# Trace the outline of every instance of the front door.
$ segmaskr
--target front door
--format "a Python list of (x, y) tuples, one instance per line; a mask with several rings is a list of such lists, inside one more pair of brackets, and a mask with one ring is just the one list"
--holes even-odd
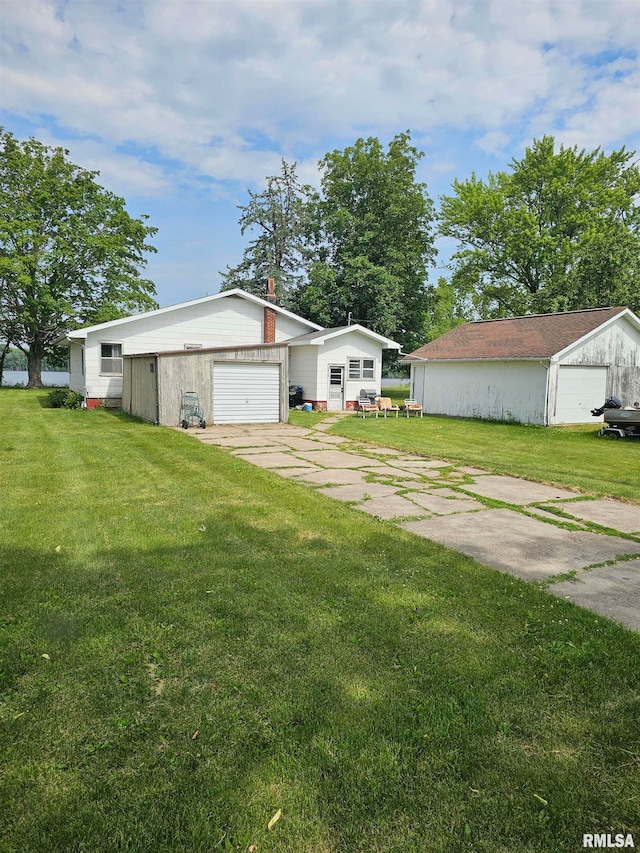
[(327, 405), (327, 411), (341, 411), (344, 407), (344, 366), (331, 366), (329, 369), (329, 379)]

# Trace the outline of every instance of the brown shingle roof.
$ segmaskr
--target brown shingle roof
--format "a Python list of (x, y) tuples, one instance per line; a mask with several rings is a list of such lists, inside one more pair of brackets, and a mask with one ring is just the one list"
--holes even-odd
[(421, 359), (447, 360), (452, 359), (514, 359), (547, 358), (551, 357), (616, 315), (626, 310), (623, 306), (552, 314), (536, 315), (464, 324), (455, 328), (406, 356), (406, 360)]

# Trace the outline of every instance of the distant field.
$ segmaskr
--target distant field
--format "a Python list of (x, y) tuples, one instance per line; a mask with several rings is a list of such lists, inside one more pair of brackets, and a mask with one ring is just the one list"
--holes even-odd
[[(640, 636), (514, 579), (202, 443), (181, 431), (159, 428), (113, 412), (47, 409), (43, 393), (3, 389), (0, 393), (0, 845), (1, 853), (213, 853), (220, 850), (295, 853), (569, 853), (581, 849), (583, 832), (637, 832), (640, 825)], [(430, 424), (346, 420), (346, 429), (387, 430), (408, 443), (425, 440)]]

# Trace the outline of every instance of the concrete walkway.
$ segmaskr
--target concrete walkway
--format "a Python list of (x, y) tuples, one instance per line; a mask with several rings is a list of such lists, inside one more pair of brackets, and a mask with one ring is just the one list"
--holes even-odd
[(356, 509), (393, 522), (406, 530), (469, 555), (486, 565), (544, 585), (549, 592), (577, 603), (640, 632), (640, 507), (612, 500), (592, 499), (571, 491), (412, 454), (380, 446), (357, 444), (349, 439), (325, 433), (341, 415), (337, 415), (308, 428), (284, 424), (216, 426), (190, 433), (206, 444), (216, 445), (251, 463), (314, 488), (325, 495), (352, 505)]

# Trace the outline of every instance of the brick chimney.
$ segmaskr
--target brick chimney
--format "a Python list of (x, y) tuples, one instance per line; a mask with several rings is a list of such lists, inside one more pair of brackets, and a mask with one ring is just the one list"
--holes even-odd
[[(263, 322), (263, 343), (274, 343), (276, 331), (276, 312), (270, 307), (265, 306), (263, 311), (264, 315)], [(267, 278), (267, 288), (266, 299), (274, 304), (276, 303), (275, 286), (275, 280), (272, 278)]]

